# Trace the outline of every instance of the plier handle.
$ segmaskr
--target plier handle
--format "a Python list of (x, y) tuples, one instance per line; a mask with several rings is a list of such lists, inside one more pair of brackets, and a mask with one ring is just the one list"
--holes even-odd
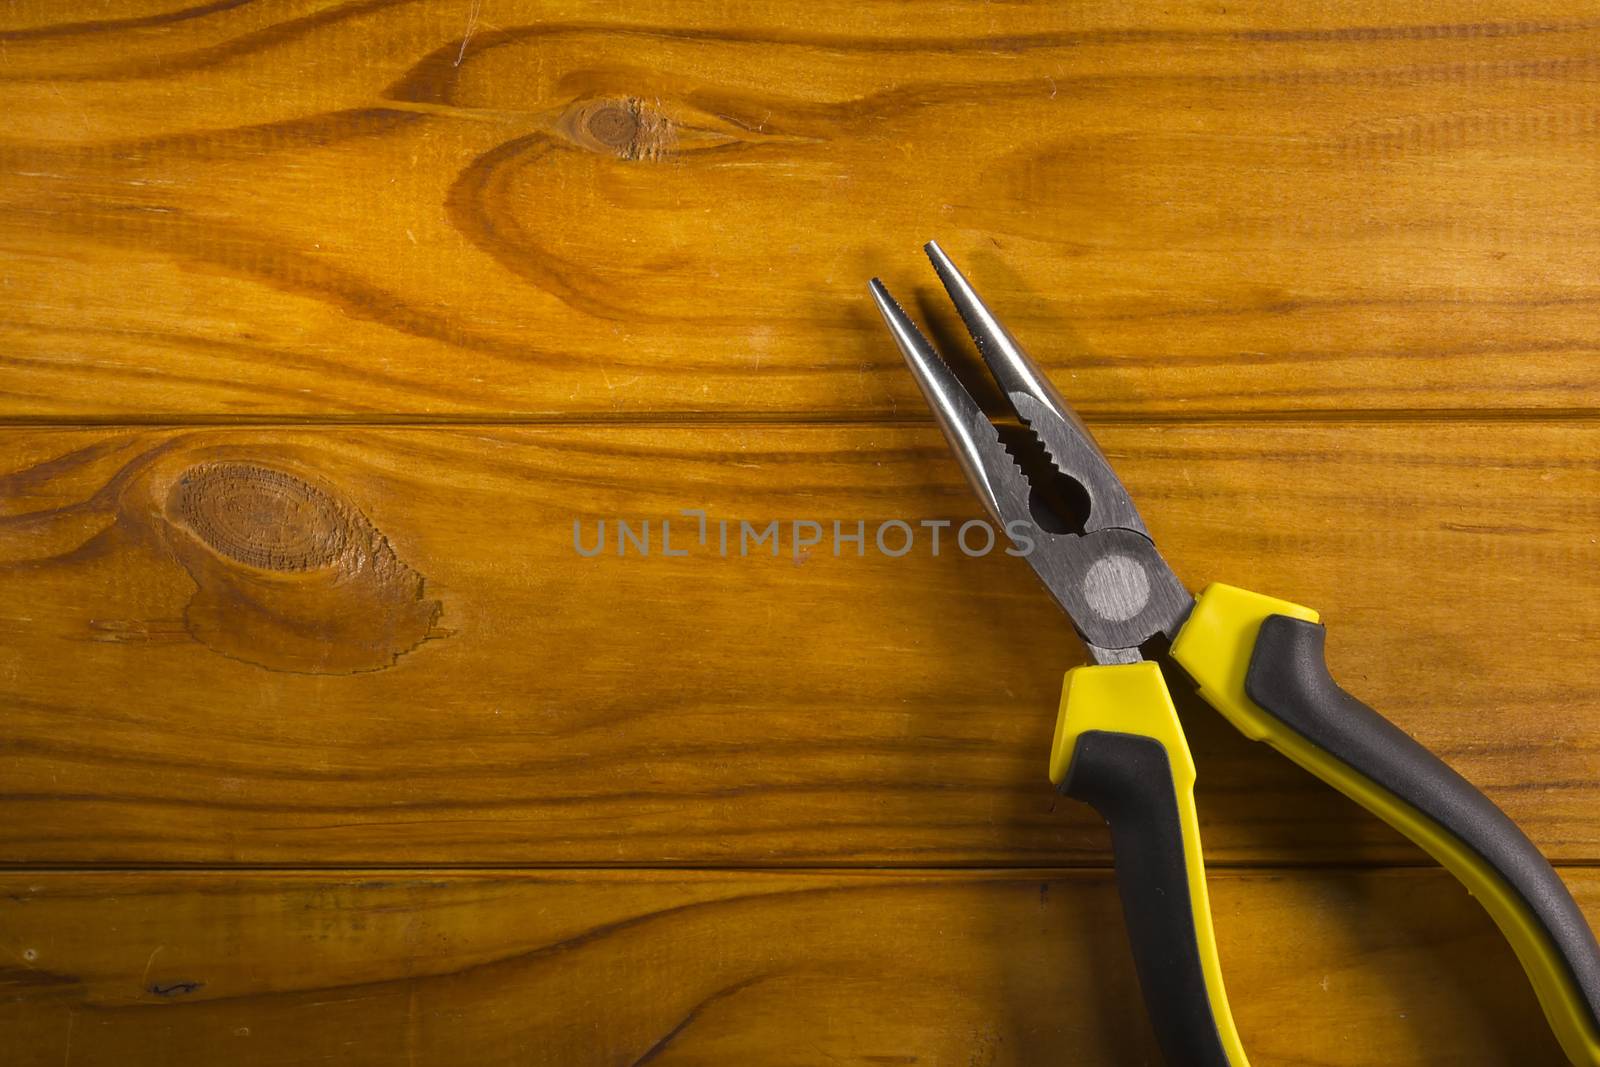
[(1212, 927), (1194, 798), (1194, 764), (1161, 669), (1163, 659), (1188, 674), (1202, 697), (1248, 738), (1265, 743), (1377, 815), (1429, 853), (1478, 899), (1512, 946), (1567, 1057), (1578, 1067), (1600, 1067), (1600, 947), (1565, 885), (1543, 855), (1501, 810), (1453, 769), (1333, 681), (1324, 658), (1324, 629), (1310, 608), (1218, 583), (1192, 597), (1162, 558), (1122, 484), (1081, 421), (937, 244), (925, 249), (985, 362), (1022, 424), (1009, 442), (877, 278), (870, 285), (879, 308), (972, 487), (999, 528), (1032, 546), (1024, 555), (1084, 641), (1093, 664), (1067, 671), (1050, 760), (1050, 779), (1065, 794), (1092, 804), (1110, 825), (1119, 888), (1136, 967), (1159, 1044), (1170, 1066), (1246, 1067), (1247, 1060), (1229, 1008)]

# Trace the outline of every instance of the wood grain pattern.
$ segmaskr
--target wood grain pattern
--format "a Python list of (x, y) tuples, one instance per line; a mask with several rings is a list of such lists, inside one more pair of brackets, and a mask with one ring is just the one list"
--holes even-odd
[[(266, 1064), (709, 1065), (1105, 1065), (1158, 1063), (1120, 926), (1120, 907), (1107, 872), (581, 873), (471, 875), (410, 871), (368, 875), (30, 874), (7, 878), (0, 916), (0, 1036), (12, 1065)], [(1511, 953), (1465, 893), (1436, 871), (1227, 873), (1212, 878), (1218, 935), (1240, 1030), (1258, 1065), (1543, 1064), (1561, 1059)], [(1600, 877), (1591, 870), (1566, 872), (1588, 915), (1600, 920)]]
[[(1558, 863), (1591, 919), (1600, 912), (1600, 687), (1588, 665), (1600, 628), (1600, 290), (1598, 17), (1536, 0), (1256, 5), (842, 0), (790, 5), (702, 0), (13, 0), (0, 11), (0, 886), (0, 1062), (7, 1064), (897, 1065), (1151, 1064), (1155, 1056), (1125, 950), (1103, 826), (1079, 804), (1054, 804), (1042, 770), (1061, 674), (1083, 651), (1019, 561), (830, 549), (725, 559), (694, 539), (689, 507), (738, 525), (971, 518), (976, 508), (864, 295), (878, 273), (947, 341), (959, 334), (916, 250), (938, 236), (1091, 420), (1185, 580), (1232, 579), (1322, 608), (1338, 676), (1487, 790)], [(1559, 1059), (1509, 950), (1460, 888), (1419, 860), (1393, 833), (1188, 701), (1223, 962), (1253, 1063), (1530, 1065)], [(653, 523), (653, 557), (617, 557), (618, 519)], [(572, 522), (611, 522), (609, 550), (590, 560), (573, 549)], [(687, 556), (661, 555), (662, 519)]]
[(1003, 6), (948, 0), (934, 10), (856, 1), (784, 6), (525, 0), (95, 4), (91, 14), (30, 0), (0, 14), (0, 94), (9, 120), (0, 144), (0, 247), (5, 257), (0, 416), (15, 419), (350, 418), (609, 417), (692, 412), (920, 416), (922, 408), (863, 295), (867, 275), (928, 292), (917, 244), (938, 235), (1089, 413), (1523, 409), (1593, 411), (1600, 396), (1600, 296), (1592, 272), (1600, 235), (1591, 206), (1600, 171), (1594, 80), (1600, 23), (1531, 3), (1442, 5), (1424, 18), (1389, 3), (1277, 6), (1261, 13), (1199, 4)]
[[(919, 546), (902, 558), (832, 552), (831, 522), (973, 518), (977, 505), (931, 427), (800, 427), (146, 430), (12, 430), (0, 436), (6, 514), (0, 517), (0, 700), (4, 700), (0, 856), (13, 863), (483, 864), (988, 864), (1105, 862), (1104, 831), (1081, 805), (1056, 805), (1042, 775), (1062, 670), (1082, 660), (1081, 647), (1022, 561)], [(1185, 580), (1232, 579), (1318, 606), (1332, 623), (1331, 663), (1346, 683), (1473, 778), (1553, 855), (1569, 862), (1600, 859), (1600, 682), (1579, 664), (1600, 630), (1592, 577), (1600, 560), (1600, 429), (1591, 424), (1419, 424), (1104, 429), (1103, 441)], [(1414, 861), (1418, 855), (1377, 823), (1198, 706), (1184, 709), (1201, 769), (1201, 810), (1210, 854), (1218, 861)], [(782, 555), (699, 547), (686, 506), (720, 519), (784, 522)], [(573, 525), (655, 521), (655, 555), (578, 555)], [(794, 521), (818, 521), (831, 542), (794, 554)], [(660, 520), (672, 519), (681, 557), (661, 557)]]

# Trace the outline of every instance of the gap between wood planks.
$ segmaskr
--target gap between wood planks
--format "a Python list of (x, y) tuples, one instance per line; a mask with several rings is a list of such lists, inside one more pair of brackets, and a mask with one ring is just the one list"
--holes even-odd
[[(262, 864), (97, 864), (88, 862), (76, 865), (0, 865), (0, 876), (112, 874), (147, 875), (192, 874), (243, 875), (249, 874), (296, 875), (349, 874), (373, 875), (396, 874), (473, 875), (477, 874), (628, 873), (697, 874), (729, 873), (778, 875), (795, 874), (813, 875), (879, 873), (909, 876), (950, 874), (1016, 876), (1036, 874), (1057, 877), (1073, 875), (1108, 876), (1116, 870), (1110, 861), (1068, 865), (924, 864), (906, 867), (886, 864), (749, 864), (745, 865), (669, 864), (450, 864), (425, 863), (416, 865), (378, 864), (284, 865)], [(1272, 863), (1206, 860), (1207, 874), (1269, 874), (1275, 872), (1318, 872), (1323, 873), (1397, 871), (1444, 872), (1442, 867), (1420, 857), (1414, 862), (1328, 862)], [(1600, 869), (1600, 859), (1550, 861), (1557, 870), (1581, 871)]]
[[(395, 428), (528, 426), (633, 428), (756, 425), (791, 427), (818, 426), (896, 426), (933, 424), (932, 416), (921, 412), (867, 417), (855, 412), (824, 411), (812, 412), (646, 412), (597, 415), (488, 413), (463, 415), (416, 413), (365, 415), (220, 414), (212, 415), (140, 414), (97, 417), (73, 416), (0, 416), (0, 429), (184, 428), (188, 427)], [(1471, 408), (1274, 410), (1238, 412), (1149, 413), (1135, 410), (1084, 412), (1084, 421), (1092, 425), (1142, 425), (1155, 426), (1293, 424), (1511, 423), (1528, 424), (1600, 422), (1600, 407), (1487, 409)]]

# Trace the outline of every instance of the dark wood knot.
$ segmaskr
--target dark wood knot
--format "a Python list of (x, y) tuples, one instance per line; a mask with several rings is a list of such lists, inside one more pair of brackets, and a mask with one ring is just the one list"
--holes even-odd
[(294, 475), (264, 467), (240, 463), (210, 463), (191, 468), (180, 477), (174, 496), (175, 509), (196, 535), (219, 554), (243, 564), (265, 570), (293, 572), (333, 565), (344, 550), (350, 531), (350, 517), (327, 493)]
[(578, 102), (558, 121), (559, 128), (570, 141), (589, 150), (628, 160), (657, 160), (670, 150), (673, 140), (672, 123), (659, 111), (636, 97), (592, 99)]

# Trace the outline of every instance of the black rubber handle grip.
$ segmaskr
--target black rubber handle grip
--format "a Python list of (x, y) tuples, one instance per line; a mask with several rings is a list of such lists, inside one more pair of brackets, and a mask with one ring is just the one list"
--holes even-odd
[(1119, 891), (1134, 961), (1156, 1037), (1169, 1067), (1229, 1067), (1205, 982), (1198, 945), (1175, 782), (1167, 752), (1159, 740), (1143, 735), (1088, 730), (1079, 737), (1061, 792), (1093, 806), (1110, 826)]
[(1580, 1002), (1573, 1008), (1587, 1011), (1590, 1023), (1600, 1029), (1600, 946), (1565, 885), (1543, 855), (1500, 809), (1465, 779), (1413, 739), (1338, 686), (1329, 673), (1324, 656), (1324, 627), (1282, 615), (1270, 615), (1263, 621), (1251, 657), (1244, 688), (1251, 700), (1297, 735), (1424, 816), (1475, 855), (1524, 905), (1532, 931), (1503, 929), (1516, 945), (1518, 934), (1546, 937), (1566, 966)]

